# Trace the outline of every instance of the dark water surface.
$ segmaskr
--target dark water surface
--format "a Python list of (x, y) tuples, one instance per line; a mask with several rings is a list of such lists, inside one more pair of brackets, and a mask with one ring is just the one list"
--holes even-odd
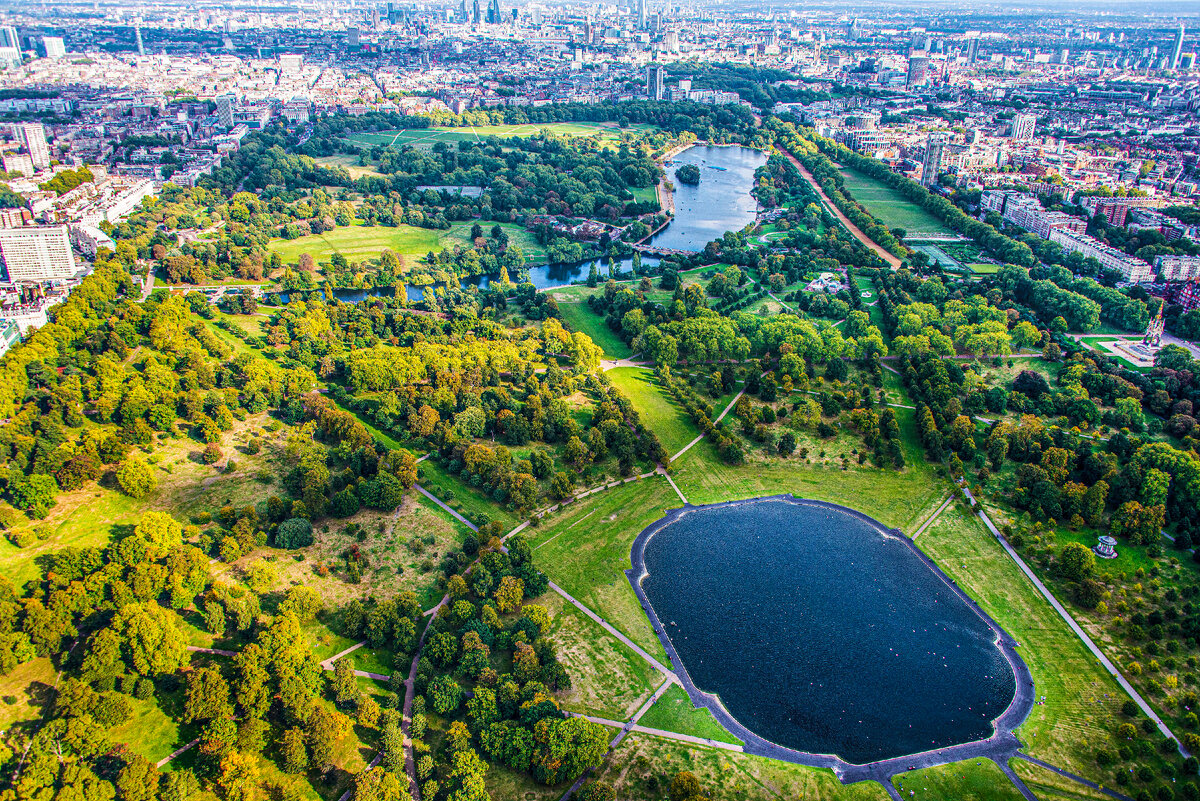
[[(719, 238), (729, 231), (738, 231), (755, 219), (758, 201), (749, 194), (754, 186), (754, 171), (768, 160), (760, 150), (738, 146), (693, 146), (676, 156), (666, 168), (667, 177), (674, 183), (675, 217), (663, 231), (653, 237), (649, 244), (658, 247), (699, 252), (711, 241)], [(675, 169), (682, 164), (694, 164), (700, 168), (700, 182), (697, 186), (684, 185), (674, 178)]]
[(697, 688), (718, 695), (726, 708), (743, 726), (767, 740), (804, 752), (834, 754), (854, 765), (986, 738), (993, 732), (991, 723), (1012, 701), (1016, 685), (1011, 667), (994, 642), (994, 632), (904, 543), (849, 513), (809, 504), (771, 499), (727, 507), (696, 510), (665, 526), (646, 543), (643, 589)]

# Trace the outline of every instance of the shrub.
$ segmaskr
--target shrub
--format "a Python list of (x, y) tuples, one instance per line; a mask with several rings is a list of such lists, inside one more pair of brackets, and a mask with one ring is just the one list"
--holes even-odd
[(223, 454), (221, 448), (215, 443), (209, 443), (204, 449), (201, 456), (202, 460), (205, 464), (213, 464), (220, 460)]

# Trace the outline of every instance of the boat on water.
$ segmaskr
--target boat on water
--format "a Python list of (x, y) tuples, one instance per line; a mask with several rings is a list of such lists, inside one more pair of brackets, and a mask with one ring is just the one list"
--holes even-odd
[(708, 165), (707, 164), (708, 168), (721, 171), (727, 171), (728, 168), (720, 166), (712, 165)]

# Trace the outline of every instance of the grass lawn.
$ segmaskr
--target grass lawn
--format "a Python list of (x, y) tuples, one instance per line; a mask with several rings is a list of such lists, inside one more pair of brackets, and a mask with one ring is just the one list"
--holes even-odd
[(349, 174), (351, 179), (355, 179), (366, 176), (373, 177), (382, 177), (383, 174), (373, 167), (360, 165), (358, 156), (347, 155), (321, 157), (315, 160), (318, 165), (329, 167), (340, 166), (345, 168)]
[(691, 771), (715, 801), (885, 801), (887, 792), (875, 781), (842, 786), (832, 772), (714, 748), (699, 747), (646, 734), (634, 733), (624, 739), (597, 771), (598, 779), (613, 785), (617, 799), (647, 801), (666, 798), (672, 778), (680, 771)]
[(642, 726), (740, 745), (741, 741), (734, 737), (719, 724), (708, 709), (694, 707), (685, 690), (679, 684), (673, 684), (646, 713), (638, 722)]
[[(133, 712), (131, 718), (108, 732), (114, 742), (126, 743), (134, 751), (154, 763), (167, 756), (196, 735), (185, 738), (181, 735), (179, 723), (166, 714), (155, 697), (145, 700), (128, 698)], [(182, 704), (183, 690), (178, 690), (176, 694), (175, 705)]]
[(569, 710), (622, 721), (632, 716), (663, 680), (662, 675), (641, 657), (556, 593), (548, 592), (538, 602), (550, 611), (553, 621), (549, 636), (556, 647), (559, 658), (568, 669), (572, 680), (572, 688), (557, 695), (561, 706)]
[(1095, 781), (1105, 779), (1093, 758), (1096, 748), (1112, 744), (1112, 730), (1121, 720), (1120, 706), (1127, 696), (1020, 571), (976, 517), (956, 504), (947, 509), (920, 538), (917, 545), (976, 600), (1019, 644), (1018, 652), (1032, 673), (1039, 700), (1045, 695), (1045, 702), (1035, 706), (1024, 724), (1016, 732), (1028, 753)]
[(48, 657), (39, 657), (21, 664), (7, 674), (0, 677), (0, 729), (6, 729), (15, 723), (37, 719), (42, 716), (42, 705), (50, 699), (56, 678), (56, 670)]
[[(400, 507), (392, 513), (363, 509), (351, 518), (322, 520), (314, 529), (314, 544), (298, 551), (271, 551), (283, 589), (295, 582), (317, 589), (329, 608), (369, 596), (384, 599), (403, 591), (415, 591), (423, 609), (431, 608), (444, 593), (439, 584), (440, 571), (436, 568), (446, 553), (460, 548), (467, 531), (465, 526), (415, 490), (406, 493)], [(355, 544), (368, 560), (359, 584), (349, 582), (342, 555)], [(366, 535), (360, 542), (355, 532), (346, 530), (353, 523)]]
[(567, 326), (571, 330), (587, 334), (597, 346), (601, 348), (606, 358), (615, 359), (626, 358), (633, 354), (630, 349), (617, 334), (610, 329), (603, 318), (596, 314), (584, 303), (559, 303), (558, 307)]
[(630, 399), (642, 422), (658, 436), (668, 454), (673, 455), (699, 434), (690, 418), (674, 400), (659, 388), (656, 378), (652, 370), (632, 367), (620, 367), (604, 373), (618, 389)]
[(1023, 797), (1016, 787), (993, 761), (986, 759), (978, 759), (909, 772), (893, 777), (892, 782), (904, 798), (921, 799), (943, 799), (957, 801), (1020, 801)]
[[(932, 469), (910, 452), (906, 438), (906, 458), (909, 466), (902, 472), (854, 465), (845, 470), (833, 462), (808, 466), (802, 458), (757, 457), (744, 465), (732, 466), (724, 463), (707, 440), (698, 443), (673, 466), (672, 477), (691, 504), (703, 504), (790, 492), (797, 497), (824, 500), (857, 509), (887, 525), (911, 532), (915, 524), (944, 499), (945, 486), (935, 480)], [(911, 410), (895, 409), (902, 429), (911, 423)]]
[(1002, 265), (993, 263), (969, 263), (964, 265), (974, 273), (981, 275), (988, 275), (998, 273)]
[[(1054, 801), (1058, 799), (1073, 801), (1084, 799), (1091, 801), (1108, 801), (1111, 797), (1087, 786), (1064, 778), (1042, 767), (1021, 759), (1012, 759), (1009, 763), (1015, 772), (1041, 801)], [(1128, 795), (1128, 789), (1119, 787), (1115, 789)]]
[(601, 616), (661, 662), (667, 665), (667, 657), (623, 571), (631, 567), (630, 553), (633, 541), (645, 527), (662, 517), (667, 509), (681, 507), (679, 499), (663, 476), (656, 476), (607, 490), (574, 503), (542, 520), (541, 525), (525, 532), (533, 548), (535, 563), (560, 587)]
[(890, 228), (898, 227), (904, 229), (909, 237), (917, 238), (921, 234), (951, 234), (955, 233), (938, 219), (915, 204), (890, 186), (849, 168), (841, 168), (845, 187), (854, 199), (861, 204), (882, 223)]
[[(514, 245), (519, 246), (526, 257), (545, 257), (545, 249), (537, 240), (534, 234), (520, 225), (509, 223), (498, 223), (487, 221), (479, 221), (485, 237), (490, 237), (492, 228), (498, 224), (507, 234), (510, 246)], [(475, 223), (471, 222), (454, 223), (451, 228), (444, 232), (441, 237), (441, 246), (452, 249), (456, 245), (464, 247), (474, 246), (470, 233)]]
[(310, 253), (318, 262), (327, 261), (335, 253), (341, 253), (351, 262), (376, 258), (385, 249), (390, 249), (401, 257), (419, 258), (432, 250), (439, 250), (442, 236), (440, 231), (405, 225), (391, 226), (367, 226), (357, 224), (335, 228), (322, 234), (313, 234), (292, 240), (280, 239), (270, 240), (268, 250), (279, 254), (284, 263), (296, 263), (302, 253)]

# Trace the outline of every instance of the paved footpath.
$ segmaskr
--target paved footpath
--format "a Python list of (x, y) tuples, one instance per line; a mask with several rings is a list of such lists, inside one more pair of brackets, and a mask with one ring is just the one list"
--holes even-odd
[(549, 587), (556, 592), (630, 648), (666, 677), (677, 680), (676, 673), (664, 665), (589, 608), (570, 595), (551, 580)]
[[(673, 464), (685, 453), (691, 448), (705, 438), (703, 432), (686, 445), (678, 452), (671, 457), (670, 461)], [(744, 393), (744, 389), (741, 389), (733, 398), (721, 413), (713, 422), (715, 424), (720, 422), (731, 410)]]
[(478, 527), (462, 515), (434, 495), (418, 484), (414, 484), (413, 487), (426, 497), (464, 524), (474, 532), (478, 532)]
[(912, 534), (911, 539), (914, 541), (934, 523), (940, 515), (953, 501), (955, 497), (951, 496), (944, 501), (934, 512), (931, 516), (922, 523), (916, 531)]
[(1063, 777), (1084, 785), (1121, 801), (1132, 801), (1131, 798), (1114, 790), (1104, 787), (1094, 782), (1031, 756), (1023, 753), (1017, 753), (1016, 757), (1046, 769)]
[(1001, 534), (986, 512), (967, 488), (962, 487), (968, 498), (977, 509), (984, 524), (1031, 582), (1080, 639), (1093, 655), (1154, 723), (1163, 735), (1175, 741), (1180, 751), (1185, 757), (1190, 755), (1179, 740), (1151, 707), (1086, 633)]

